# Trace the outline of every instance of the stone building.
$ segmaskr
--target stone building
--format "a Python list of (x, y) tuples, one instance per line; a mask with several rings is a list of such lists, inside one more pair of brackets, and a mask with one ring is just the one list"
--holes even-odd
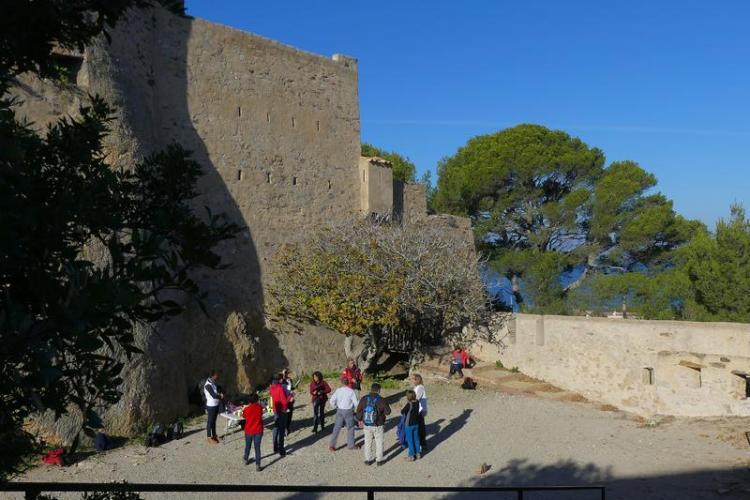
[[(127, 366), (122, 401), (108, 412), (105, 421), (112, 432), (129, 433), (156, 419), (167, 420), (188, 412), (190, 392), (210, 368), (219, 368), (223, 383), (231, 391), (248, 392), (272, 372), (288, 365), (297, 372), (338, 368), (344, 362), (342, 337), (322, 328), (267, 321), (265, 311), (269, 271), (275, 251), (283, 244), (304, 236), (314, 226), (344, 220), (360, 214), (398, 212), (408, 221), (420, 220), (446, 224), (445, 218), (427, 218), (422, 188), (410, 185), (394, 185), (390, 167), (379, 159), (361, 158), (357, 60), (338, 54), (330, 58), (311, 54), (253, 34), (154, 8), (128, 14), (113, 31), (110, 44), (101, 37), (82, 54), (59, 53), (59, 63), (68, 69), (67, 84), (28, 77), (20, 80), (15, 93), (24, 101), (22, 112), (40, 127), (66, 114), (75, 114), (89, 93), (102, 95), (116, 110), (105, 149), (111, 166), (128, 168), (136, 161), (174, 141), (186, 147), (205, 168), (196, 205), (223, 212), (248, 229), (236, 239), (219, 248), (230, 269), (195, 277), (209, 294), (208, 317), (196, 309), (175, 320), (159, 325), (156, 331), (138, 331), (138, 341), (145, 354)], [(448, 225), (465, 231), (469, 225), (452, 217)]]

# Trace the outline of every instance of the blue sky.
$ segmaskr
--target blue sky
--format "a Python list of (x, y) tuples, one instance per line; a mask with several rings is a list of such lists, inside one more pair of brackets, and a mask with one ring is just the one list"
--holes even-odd
[(257, 2), (244, 0), (186, 0), (189, 14), (252, 32), (322, 55), (342, 53), (359, 58), (362, 140), (408, 155), (420, 171), (434, 170), (439, 158), (451, 155), (472, 136), (489, 133), (523, 122), (560, 128), (605, 151), (608, 161), (632, 159), (657, 176), (660, 190), (670, 197), (681, 214), (713, 225), (717, 217), (726, 216), (732, 200), (750, 207), (750, 2), (742, 0), (716, 2), (683, 0), (610, 2), (594, 1), (379, 1), (375, 2), (322, 0)]

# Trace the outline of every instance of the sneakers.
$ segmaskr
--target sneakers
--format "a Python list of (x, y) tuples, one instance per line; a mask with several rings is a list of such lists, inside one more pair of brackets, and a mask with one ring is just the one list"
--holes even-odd
[(261, 465), (256, 465), (256, 471), (260, 472), (261, 470), (262, 472), (262, 468)]
[(365, 459), (364, 464), (368, 466), (369, 466), (376, 462), (373, 460), (366, 460)]
[(246, 466), (250, 464), (250, 460), (248, 459), (243, 459), (244, 465)]
[(217, 444), (218, 442), (215, 438), (209, 437), (207, 439), (207, 443), (210, 445)]
[(336, 448), (332, 446), (329, 446), (329, 451), (334, 452), (336, 451)]
[(417, 453), (415, 459), (421, 459), (421, 454), (419, 453)]

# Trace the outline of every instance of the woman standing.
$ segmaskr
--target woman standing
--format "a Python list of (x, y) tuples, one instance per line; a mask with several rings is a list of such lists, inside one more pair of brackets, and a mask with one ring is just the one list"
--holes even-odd
[(416, 373), (412, 375), (413, 390), (414, 390), (419, 407), (419, 413), (418, 432), (422, 453), (426, 452), (426, 437), (425, 418), (427, 414), (427, 399), (425, 387), (423, 383), (423, 379), (420, 374)]
[[(285, 368), (280, 374), (281, 380), (281, 384), (290, 396), (293, 396), (294, 384), (291, 378), (289, 369)], [(289, 435), (291, 430), (292, 419), (294, 408), (294, 404), (293, 399), (288, 403), (286, 426), (286, 434)]]
[(421, 458), (421, 449), (418, 432), (419, 414), (419, 404), (414, 391), (408, 390), (406, 396), (406, 404), (400, 413), (405, 417), (404, 423), (406, 438), (408, 449), (408, 455), (407, 459), (411, 461)]
[(309, 389), (311, 395), (313, 408), (314, 418), (312, 433), (318, 433), (318, 425), (320, 425), (320, 430), (323, 431), (325, 424), (325, 404), (328, 399), (328, 394), (332, 391), (329, 385), (323, 378), (321, 371), (316, 371), (313, 374)]

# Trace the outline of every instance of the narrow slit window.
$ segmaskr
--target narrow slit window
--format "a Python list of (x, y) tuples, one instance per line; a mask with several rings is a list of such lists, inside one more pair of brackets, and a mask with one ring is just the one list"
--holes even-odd
[(240, 181), (243, 179), (243, 172), (241, 169), (237, 171), (237, 180)]
[(295, 117), (292, 117), (291, 122), (293, 128), (296, 127), (296, 121)]
[(734, 395), (735, 399), (750, 399), (750, 375), (744, 372), (736, 371), (732, 371), (732, 375), (734, 375), (732, 383)]
[(293, 185), (297, 185), (297, 178), (296, 176), (292, 178), (292, 183)]
[(642, 380), (645, 386), (646, 385), (653, 385), (654, 383), (654, 369), (650, 367), (644, 367), (642, 373)]
[(267, 173), (266, 176), (266, 182), (269, 184), (271, 184), (271, 173)]
[(331, 190), (332, 186), (331, 182), (329, 179), (327, 182), (327, 186), (328, 190)]
[(267, 123), (270, 123), (271, 119), (270, 121), (270, 113), (267, 113), (266, 115)]
[(241, 106), (238, 106), (238, 117), (242, 117), (242, 110)]
[(318, 119), (316, 122), (316, 130), (319, 131), (320, 131), (320, 122)]

